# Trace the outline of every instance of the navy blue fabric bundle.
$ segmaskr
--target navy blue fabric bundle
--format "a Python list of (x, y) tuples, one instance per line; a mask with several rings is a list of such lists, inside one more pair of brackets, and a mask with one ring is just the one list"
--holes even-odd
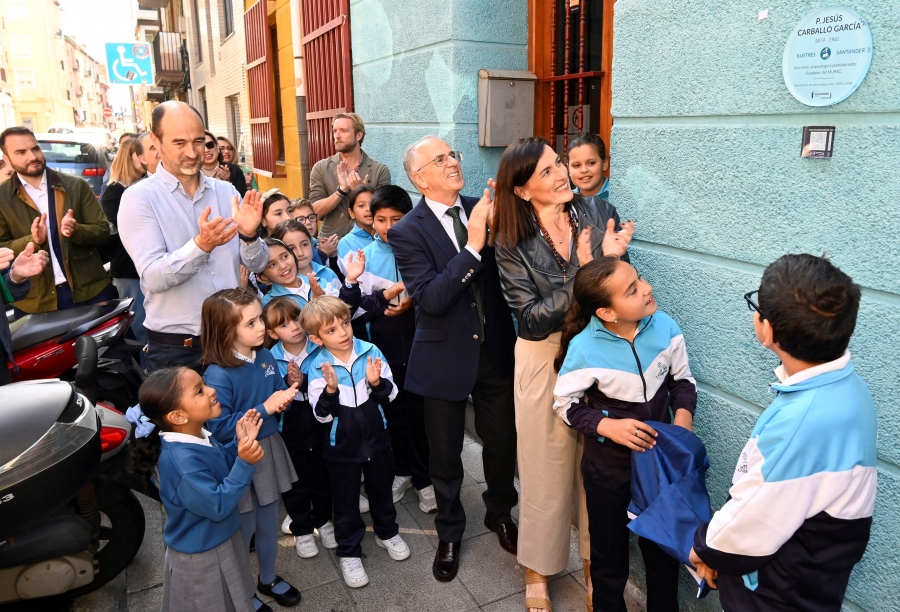
[(698, 526), (710, 521), (712, 516), (708, 492), (705, 481), (705, 474), (710, 464), (704, 444), (694, 433), (676, 425), (647, 421), (658, 433), (655, 449), (632, 453), (632, 477), (631, 488), (632, 500), (628, 508), (629, 514), (636, 516), (628, 525), (632, 532), (654, 542), (674, 558), (691, 567), (689, 555)]

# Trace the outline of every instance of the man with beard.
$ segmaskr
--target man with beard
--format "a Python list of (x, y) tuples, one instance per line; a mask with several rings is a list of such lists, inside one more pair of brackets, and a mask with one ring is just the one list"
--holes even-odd
[(171, 366), (186, 366), (201, 371), (200, 316), (203, 301), (218, 290), (237, 287), (240, 283), (240, 264), (259, 274), (268, 261), (268, 249), (256, 234), (262, 218), (262, 205), (258, 192), (251, 190), (241, 199), (232, 184), (200, 175), (205, 148), (204, 124), (198, 112), (184, 102), (168, 101), (153, 109), (151, 141), (158, 151), (160, 161), (155, 173), (129, 187), (122, 196), (118, 219), (118, 229), (123, 244), (137, 268), (145, 298), (145, 327), (148, 332), (147, 366), (152, 371)]
[(25, 298), (14, 303), (16, 316), (66, 309), (82, 305), (93, 304), (116, 298), (117, 294), (105, 269), (97, 248), (107, 241), (110, 232), (108, 221), (88, 183), (79, 177), (58, 173), (46, 167), (44, 154), (32, 131), (24, 127), (11, 127), (0, 133), (0, 149), (15, 172), (10, 179), (0, 185), (0, 248), (9, 248), (18, 256), (31, 241), (37, 249), (49, 251), (51, 265), (31, 279), (31, 289)]
[(333, 120), (332, 134), (337, 153), (333, 156), (319, 161), (314, 165), (310, 175), (310, 189), (309, 198), (318, 217), (322, 222), (319, 239), (335, 235), (342, 237), (351, 231), (354, 225), (349, 216), (348, 203), (348, 195), (359, 185), (366, 183), (375, 188), (392, 183), (389, 169), (383, 164), (370, 158), (361, 148), (365, 135), (365, 126), (361, 118), (356, 113), (338, 113)]

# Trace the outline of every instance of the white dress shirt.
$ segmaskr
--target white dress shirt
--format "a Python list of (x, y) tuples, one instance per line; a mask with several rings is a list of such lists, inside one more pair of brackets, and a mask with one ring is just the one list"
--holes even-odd
[(25, 179), (22, 175), (18, 175), (19, 180), (25, 189), (27, 193), (42, 214), (48, 215), (47, 224), (48, 233), (47, 242), (54, 274), (54, 283), (57, 285), (68, 282), (65, 273), (52, 247), (52, 241), (51, 234), (55, 234), (59, 229), (50, 222), (48, 206), (48, 187), (46, 170), (44, 171), (39, 188), (35, 188), (29, 183)]
[[(468, 220), (466, 212), (461, 203), (461, 199), (458, 195), (455, 204), (451, 207), (425, 197), (425, 202), (435, 215), (443, 227), (458, 251), (460, 251), (460, 246), (457, 241), (454, 226), (454, 219), (446, 213), (450, 208), (455, 207), (460, 209), (459, 217), (462, 223), (468, 228)], [(481, 254), (465, 244), (465, 247), (476, 259), (481, 260)]]
[(211, 433), (205, 429), (201, 429), (201, 437), (199, 437), (188, 434), (173, 432), (160, 432), (159, 434), (162, 439), (168, 442), (190, 443), (209, 447), (212, 446), (210, 441)]

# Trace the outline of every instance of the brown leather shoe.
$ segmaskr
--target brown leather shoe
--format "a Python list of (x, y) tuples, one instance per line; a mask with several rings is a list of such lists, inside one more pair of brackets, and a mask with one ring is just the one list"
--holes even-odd
[(484, 525), (491, 531), (497, 534), (500, 545), (505, 550), (513, 554), (517, 554), (517, 547), (518, 531), (516, 526), (512, 522), (508, 523), (489, 523), (486, 518)]
[(444, 582), (452, 581), (456, 576), (458, 569), (461, 541), (448, 543), (440, 540), (432, 568), (434, 577), (439, 581)]

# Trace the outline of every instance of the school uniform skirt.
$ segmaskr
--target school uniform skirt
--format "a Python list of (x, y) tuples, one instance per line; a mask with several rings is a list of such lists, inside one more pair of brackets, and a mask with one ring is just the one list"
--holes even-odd
[(255, 612), (251, 599), (256, 592), (256, 586), (253, 582), (247, 549), (238, 530), (230, 539), (210, 550), (194, 554), (182, 553), (167, 547), (164, 565), (164, 583), (162, 612)]
[(288, 452), (280, 433), (276, 432), (258, 441), (264, 452), (264, 457), (256, 465), (251, 485), (239, 501), (238, 507), (241, 514), (254, 510), (253, 496), (254, 494), (260, 507), (279, 501), (281, 493), (291, 490), (293, 482), (297, 481), (298, 477), (294, 468)]
[(562, 571), (568, 563), (573, 520), (577, 523), (579, 534), (579, 551), (583, 559), (590, 559), (590, 545), (586, 506), (580, 468), (581, 450), (577, 432), (560, 419), (553, 409), (555, 387), (557, 376), (553, 363), (560, 345), (560, 333), (555, 333), (541, 341), (529, 341), (518, 337), (515, 348), (514, 392), (517, 434), (517, 453), (520, 485), (519, 514), (518, 563), (547, 577)]

